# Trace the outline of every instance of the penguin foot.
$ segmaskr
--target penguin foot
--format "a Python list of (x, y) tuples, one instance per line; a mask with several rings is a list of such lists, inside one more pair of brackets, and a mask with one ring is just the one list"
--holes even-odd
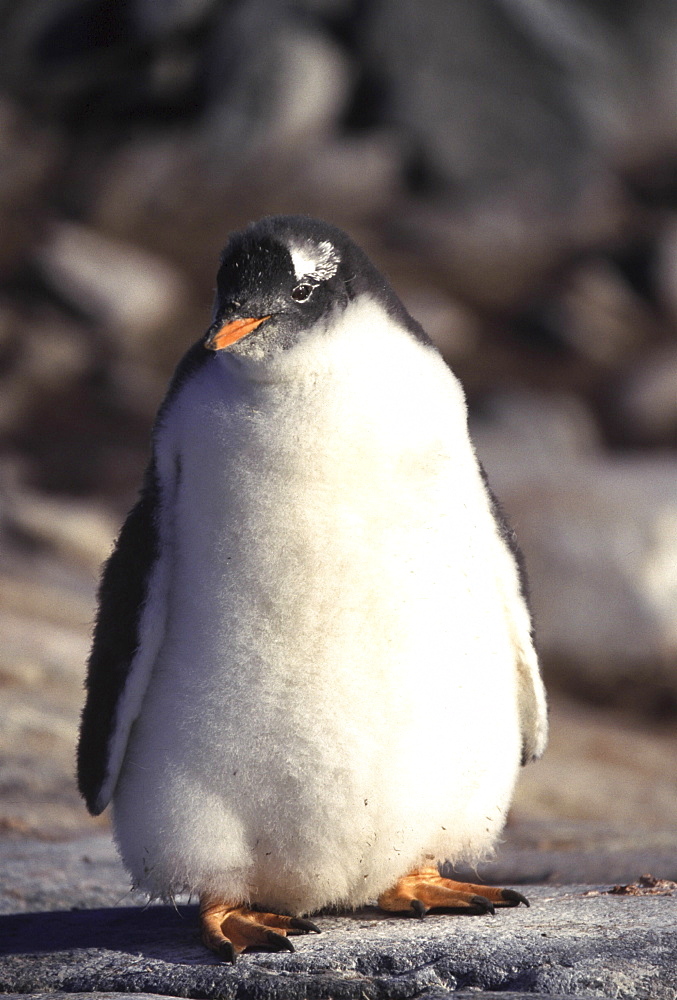
[(274, 951), (287, 950), (293, 952), (295, 948), (286, 935), (312, 932), (320, 933), (320, 929), (313, 923), (306, 919), (255, 911), (246, 907), (216, 901), (203, 896), (200, 901), (200, 925), (203, 944), (218, 955), (224, 961), (234, 964), (237, 955), (250, 947), (263, 948)]
[(408, 912), (421, 919), (431, 909), (460, 909), (474, 914), (495, 913), (495, 906), (514, 907), (522, 903), (528, 907), (530, 903), (522, 894), (513, 890), (453, 881), (442, 877), (436, 867), (418, 869), (399, 879), (395, 885), (378, 898), (378, 904), (381, 909), (394, 912)]

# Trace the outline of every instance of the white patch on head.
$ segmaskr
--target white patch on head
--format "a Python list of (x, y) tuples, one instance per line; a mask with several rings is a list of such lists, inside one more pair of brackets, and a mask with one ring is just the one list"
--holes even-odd
[(330, 279), (337, 271), (340, 261), (340, 256), (331, 242), (323, 241), (316, 245), (309, 242), (302, 245), (293, 244), (289, 248), (297, 280), (305, 279), (318, 282)]

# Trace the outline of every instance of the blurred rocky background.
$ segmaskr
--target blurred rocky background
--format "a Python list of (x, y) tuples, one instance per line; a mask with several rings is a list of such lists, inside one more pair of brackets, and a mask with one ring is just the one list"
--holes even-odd
[(560, 839), (582, 843), (581, 831), (615, 830), (677, 846), (677, 110), (677, 5), (659, 0), (171, 0), (0, 0), (0, 752), (0, 833), (59, 839), (93, 828), (74, 790), (73, 753), (98, 570), (141, 478), (154, 413), (175, 361), (208, 326), (217, 257), (229, 231), (270, 211), (320, 215), (350, 231), (388, 274), (411, 311), (429, 331), (466, 387), (476, 445), (525, 549), (545, 675), (551, 693), (553, 736), (546, 758), (525, 772), (511, 822), (543, 848)]

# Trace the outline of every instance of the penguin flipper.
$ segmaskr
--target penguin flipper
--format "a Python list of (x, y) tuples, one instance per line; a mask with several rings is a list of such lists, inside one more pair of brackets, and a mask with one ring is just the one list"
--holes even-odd
[(548, 719), (546, 698), (535, 647), (526, 570), (523, 556), (514, 533), (501, 506), (490, 485), (485, 471), (480, 462), (479, 469), (489, 501), (502, 552), (498, 562), (498, 582), (513, 644), (517, 677), (518, 714), (522, 743), (521, 764), (526, 764), (541, 757), (547, 742)]
[(87, 697), (82, 715), (77, 757), (78, 787), (92, 815), (100, 814), (111, 799), (124, 755), (131, 727), (139, 711), (164, 630), (165, 616), (165, 591), (159, 570), (159, 492), (154, 464), (150, 463), (138, 502), (127, 516), (114, 549), (105, 566), (99, 590), (99, 604), (86, 680)]
[(527, 641), (522, 641), (522, 637), (517, 636), (515, 640), (516, 664), (518, 683), (518, 707), (522, 740), (522, 755), (521, 762), (523, 766), (541, 757), (546, 747), (548, 727), (548, 714), (545, 690), (540, 674), (537, 657), (530, 634)]

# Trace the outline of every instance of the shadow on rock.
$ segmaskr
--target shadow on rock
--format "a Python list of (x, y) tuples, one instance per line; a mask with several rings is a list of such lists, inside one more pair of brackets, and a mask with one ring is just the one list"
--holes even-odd
[(125, 952), (150, 958), (161, 957), (165, 960), (175, 951), (177, 962), (186, 963), (186, 947), (200, 947), (197, 913), (197, 906), (154, 906), (144, 909), (136, 907), (91, 909), (76, 911), (57, 911), (0, 916), (0, 955), (22, 954), (98, 948)]

